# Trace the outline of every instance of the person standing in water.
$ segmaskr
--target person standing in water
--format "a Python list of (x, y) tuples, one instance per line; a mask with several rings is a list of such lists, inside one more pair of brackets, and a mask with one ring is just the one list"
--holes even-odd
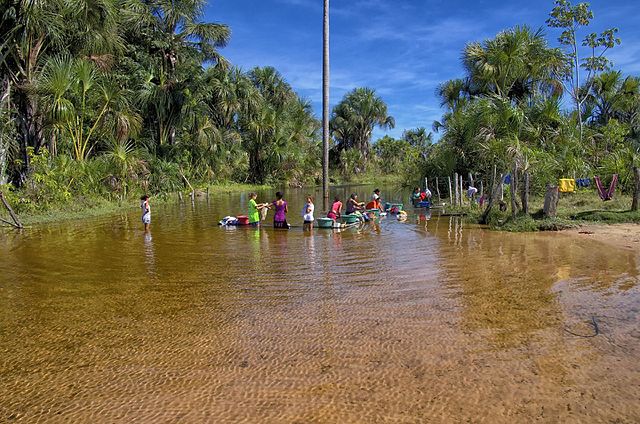
[(338, 219), (341, 215), (341, 213), (343, 205), (341, 201), (340, 200), (339, 196), (335, 196), (334, 201), (329, 212), (328, 211), (327, 217), (334, 220), (334, 221)]
[(288, 211), (288, 206), (287, 202), (283, 198), (283, 194), (280, 192), (276, 192), (276, 201), (273, 201), (272, 205), (275, 209), (274, 220), (274, 228), (289, 229), (289, 226), (286, 220), (286, 214)]
[(303, 221), (303, 230), (307, 230), (309, 231), (313, 229), (314, 217), (313, 215), (315, 207), (313, 202), (313, 198), (311, 195), (307, 195), (305, 204), (302, 211)]
[(151, 214), (149, 200), (149, 196), (145, 194), (140, 198), (141, 202), (142, 217), (142, 221), (144, 225), (144, 228), (145, 232), (148, 232), (150, 227), (151, 218)]
[(377, 209), (382, 212), (384, 211), (380, 196), (380, 190), (376, 188), (373, 193), (372, 200), (367, 204), (365, 208), (368, 209)]
[(260, 210), (261, 210), (269, 205), (265, 204), (259, 204), (256, 202), (257, 196), (256, 192), (249, 193), (249, 203), (248, 212), (249, 224), (254, 227), (258, 227), (260, 224)]

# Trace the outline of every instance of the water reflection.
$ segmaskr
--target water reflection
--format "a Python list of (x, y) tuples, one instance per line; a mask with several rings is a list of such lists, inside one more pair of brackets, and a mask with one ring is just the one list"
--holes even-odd
[(147, 268), (147, 272), (149, 276), (153, 278), (157, 277), (157, 272), (156, 268), (155, 255), (152, 235), (150, 231), (145, 231), (143, 236), (144, 242), (144, 249), (145, 261)]

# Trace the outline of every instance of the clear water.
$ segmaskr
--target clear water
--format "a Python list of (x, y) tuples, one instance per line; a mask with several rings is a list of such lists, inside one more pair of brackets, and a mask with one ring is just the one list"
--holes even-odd
[[(391, 218), (342, 232), (320, 229), (307, 233), (300, 228), (304, 191), (287, 191), (292, 230), (221, 228), (215, 224), (225, 215), (244, 212), (247, 200), (244, 194), (221, 195), (182, 204), (154, 205), (151, 233), (144, 234), (138, 211), (95, 219), (44, 226), (21, 232), (0, 231), (0, 422), (487, 422), (640, 422), (640, 301), (638, 255), (562, 234), (506, 234), (465, 226), (456, 217), (427, 217), (411, 209), (406, 223)], [(342, 188), (341, 196), (355, 190), (368, 199), (371, 187)], [(407, 194), (386, 189), (388, 200), (401, 200)], [(593, 316), (601, 334), (590, 339), (569, 334), (593, 335)], [(263, 192), (258, 201), (271, 200), (273, 193)]]

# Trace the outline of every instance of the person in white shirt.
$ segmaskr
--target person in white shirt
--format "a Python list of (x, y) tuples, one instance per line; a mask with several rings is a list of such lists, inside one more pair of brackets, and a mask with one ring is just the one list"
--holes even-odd
[(144, 227), (145, 232), (148, 232), (151, 220), (151, 216), (149, 200), (149, 196), (148, 195), (144, 195), (139, 199), (141, 200), (142, 220)]
[(303, 226), (303, 230), (312, 230), (314, 221), (314, 215), (313, 217), (315, 207), (313, 202), (313, 198), (311, 195), (307, 195), (307, 199), (302, 211), (303, 220), (304, 220)]

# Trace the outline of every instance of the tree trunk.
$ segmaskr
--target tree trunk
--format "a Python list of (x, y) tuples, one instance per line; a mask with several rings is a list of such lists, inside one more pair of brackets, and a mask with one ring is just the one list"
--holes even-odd
[(171, 145), (171, 146), (175, 145), (176, 133), (176, 128), (173, 126), (172, 126), (169, 133), (169, 145)]
[(13, 221), (13, 224), (7, 221), (5, 221), (17, 228), (22, 230), (23, 226), (21, 222), (5, 198), (3, 192), (0, 191), (0, 201), (2, 202), (9, 213)]
[(558, 186), (554, 186), (549, 184), (547, 186), (543, 210), (545, 218), (556, 217), (557, 213), (557, 207), (559, 196)]
[(29, 147), (33, 148), (34, 155), (38, 153), (43, 141), (43, 131), (42, 118), (38, 112), (38, 104), (34, 96), (20, 88), (16, 105), (20, 124), (19, 127), (20, 133), (19, 138), (21, 159), (23, 161), (18, 183), (20, 185), (25, 181), (30, 170), (30, 160), (28, 152)]
[(493, 177), (490, 188), (490, 193), (486, 208), (481, 218), (480, 223), (486, 225), (488, 222), (488, 218), (494, 204), (497, 201), (501, 191), (503, 176), (502, 174), (498, 177), (496, 173), (497, 171), (496, 167), (494, 167), (494, 172)]
[(324, 210), (328, 210), (329, 188), (329, 123), (329, 80), (330, 76), (329, 55), (329, 0), (324, 0), (323, 17), (323, 73), (322, 90), (323, 94), (322, 117), (322, 144), (323, 148), (322, 163), (322, 172), (323, 204)]
[[(0, 185), (7, 184), (8, 159), (8, 153), (9, 143), (4, 136), (0, 134)], [(4, 120), (4, 116), (0, 117), (3, 119), (2, 125), (6, 125), (10, 119), (11, 103), (11, 84), (9, 79), (7, 76), (3, 82), (3, 90), (2, 95), (0, 98), (0, 113), (3, 113), (2, 108), (8, 116), (5, 122)]]
[(452, 204), (453, 197), (452, 190), (451, 177), (448, 177), (448, 181), (449, 195), (449, 203)]
[(51, 157), (56, 157), (57, 155), (57, 130), (53, 130), (50, 137), (49, 146), (49, 152)]
[(528, 171), (523, 172), (523, 186), (521, 190), (522, 212), (529, 215), (529, 201), (530, 179), (530, 175)]
[(638, 211), (640, 207), (640, 168), (637, 167), (633, 167), (634, 183), (634, 188), (632, 204), (631, 209), (633, 211)]
[(513, 171), (511, 177), (510, 189), (511, 211), (512, 218), (515, 218), (518, 212), (518, 207), (516, 197), (517, 199), (517, 164), (514, 164)]

